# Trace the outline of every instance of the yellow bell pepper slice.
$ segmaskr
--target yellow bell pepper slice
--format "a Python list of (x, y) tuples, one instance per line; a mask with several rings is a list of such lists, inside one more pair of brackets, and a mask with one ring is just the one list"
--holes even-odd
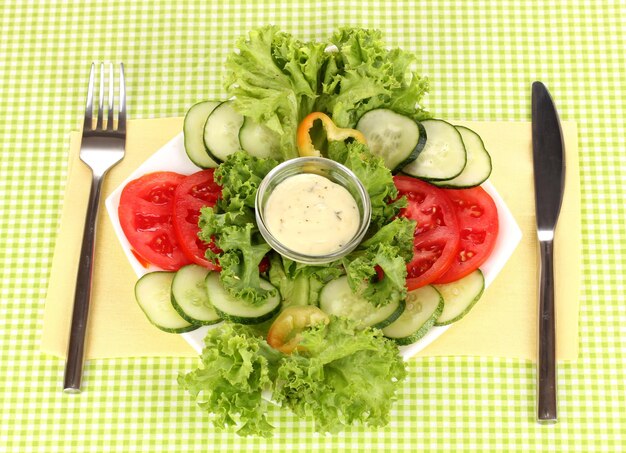
[(321, 151), (316, 149), (311, 137), (310, 132), (314, 125), (315, 121), (320, 120), (328, 141), (344, 141), (351, 138), (361, 143), (366, 144), (366, 140), (363, 134), (359, 131), (355, 129), (337, 127), (329, 116), (321, 112), (313, 112), (306, 116), (300, 123), (297, 130), (297, 145), (300, 157), (317, 156), (321, 156)]

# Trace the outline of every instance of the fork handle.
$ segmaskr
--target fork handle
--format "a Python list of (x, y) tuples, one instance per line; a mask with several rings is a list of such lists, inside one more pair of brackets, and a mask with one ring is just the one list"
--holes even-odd
[(537, 421), (542, 424), (557, 423), (557, 381), (556, 358), (555, 307), (554, 288), (553, 253), (553, 239), (539, 241), (540, 254), (539, 322), (538, 328), (539, 332), (537, 375), (538, 382), (537, 389)]
[(85, 340), (91, 294), (94, 251), (99, 204), (103, 175), (93, 174), (89, 198), (78, 267), (70, 335), (64, 381), (64, 392), (69, 393), (79, 393), (83, 368)]

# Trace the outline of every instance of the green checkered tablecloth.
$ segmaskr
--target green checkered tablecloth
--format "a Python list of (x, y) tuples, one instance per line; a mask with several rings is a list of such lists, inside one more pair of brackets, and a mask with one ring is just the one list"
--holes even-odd
[[(339, 451), (626, 451), (626, 360), (624, 284), (625, 253), (623, 182), (626, 172), (624, 100), (626, 96), (626, 6), (620, 1), (390, 1), (337, 0), (332, 2), (208, 1), (192, 3), (142, 0), (131, 2), (0, 2), (0, 116), (1, 152), (0, 205), (0, 251), (2, 279), (0, 313), (0, 452), (59, 451), (316, 451), (325, 449)], [(126, 66), (131, 118), (182, 116), (191, 104), (201, 99), (222, 97), (222, 64), (235, 39), (254, 26), (272, 23), (304, 39), (328, 37), (339, 25), (381, 28), (388, 43), (417, 53), (420, 71), (433, 82), (427, 105), (439, 117), (488, 121), (530, 119), (530, 84), (539, 78), (548, 85), (564, 119), (578, 122), (581, 170), (583, 241), (579, 360), (560, 367), (560, 423), (543, 427), (534, 422), (535, 370), (533, 363), (502, 359), (448, 357), (411, 360), (409, 378), (385, 430), (354, 429), (334, 436), (316, 435), (311, 424), (274, 409), (279, 423), (274, 440), (244, 439), (229, 433), (216, 432), (176, 384), (177, 372), (194, 368), (197, 360), (157, 358), (91, 361), (85, 368), (85, 392), (78, 397), (62, 394), (63, 362), (39, 352), (43, 310), (65, 183), (69, 132), (80, 124), (90, 61), (123, 61)]]

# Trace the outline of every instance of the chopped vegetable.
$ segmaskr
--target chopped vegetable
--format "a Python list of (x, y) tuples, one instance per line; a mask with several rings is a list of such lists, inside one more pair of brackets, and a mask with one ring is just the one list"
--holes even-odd
[(238, 52), (231, 53), (226, 62), (228, 73), (225, 85), (230, 96), (235, 96), (234, 106), (242, 115), (246, 116), (276, 132), (280, 137), (280, 148), (284, 159), (298, 157), (295, 132), (301, 120), (312, 111), (318, 95), (320, 69), (330, 57), (324, 50), (325, 44), (310, 42), (304, 43), (272, 26), (252, 30), (246, 38), (241, 38), (237, 43)]
[(416, 221), (416, 226), (413, 236), (413, 256), (407, 266), (407, 287), (409, 291), (428, 285), (444, 274), (453, 262), (459, 242), (459, 226), (455, 212), (454, 206), (444, 191), (426, 182), (408, 176), (397, 175), (394, 180), (400, 194), (407, 197), (408, 206), (401, 211), (400, 216)]
[(302, 42), (287, 33), (281, 32), (274, 25), (255, 29), (236, 43), (237, 51), (230, 54), (226, 61), (227, 75), (225, 86), (230, 96), (234, 97), (234, 107), (241, 114), (269, 128), (280, 136), (280, 148), (283, 159), (298, 157), (296, 133), (299, 124), (311, 112), (327, 112), (337, 126), (343, 128), (354, 128), (362, 114), (377, 108), (386, 108), (418, 120), (431, 116), (419, 104), (429, 88), (427, 79), (410, 70), (416, 57), (400, 49), (388, 50), (382, 40), (380, 31), (355, 28), (343, 28), (333, 35), (329, 42), (338, 49), (334, 52), (325, 51), (328, 43)]
[(319, 121), (325, 133), (325, 138), (328, 142), (335, 141), (345, 141), (351, 139), (355, 140), (366, 145), (366, 140), (362, 133), (356, 129), (342, 128), (337, 127), (327, 115), (321, 112), (313, 112), (305, 117), (301, 122), (297, 130), (297, 145), (300, 156), (321, 156), (321, 152), (313, 141), (311, 133), (317, 121)]
[(428, 285), (409, 292), (406, 299), (406, 309), (394, 322), (383, 328), (385, 336), (392, 339), (399, 345), (407, 345), (415, 342), (422, 338), (432, 327), (440, 316), (444, 307), (444, 301), (439, 292), (432, 285)]
[(342, 318), (330, 317), (330, 323), (323, 322), (301, 332), (301, 350), (286, 355), (270, 347), (266, 341), (247, 327), (227, 322), (208, 332), (201, 357), (202, 367), (178, 377), (179, 386), (188, 391), (202, 409), (208, 413), (214, 426), (220, 428), (235, 427), (239, 435), (259, 435), (270, 438), (273, 428), (267, 419), (270, 403), (263, 398), (264, 393), (270, 393), (274, 401), (291, 410), (298, 416), (313, 418), (319, 432), (336, 432), (356, 423), (377, 427), (387, 425), (391, 407), (397, 396), (397, 392), (406, 376), (405, 364), (394, 343), (383, 337), (380, 329), (358, 329), (356, 323)]
[(244, 436), (249, 435), (261, 435), (270, 438), (273, 428), (266, 419), (270, 403), (263, 398), (264, 390), (271, 388), (276, 377), (276, 364), (280, 359), (281, 353), (273, 349), (261, 338), (255, 336), (244, 326), (232, 323), (224, 323), (219, 327), (209, 331), (205, 339), (205, 347), (200, 357), (202, 363), (201, 367), (187, 374), (178, 376), (178, 384), (190, 393), (200, 408), (209, 413), (212, 424), (217, 428), (237, 427), (237, 434)]
[(259, 273), (259, 265), (271, 248), (262, 237), (254, 220), (254, 201), (258, 187), (264, 176), (278, 163), (270, 158), (264, 159), (256, 158), (242, 151), (229, 155), (225, 162), (219, 166), (215, 173), (215, 180), (222, 188), (222, 195), (215, 208), (206, 207), (202, 208), (199, 221), (200, 230), (199, 237), (206, 242), (213, 240), (220, 253), (210, 248), (205, 253), (210, 260), (218, 260), (221, 268), (220, 281), (231, 296), (244, 300), (252, 304), (263, 304), (276, 290), (262, 288)]
[[(375, 306), (382, 306), (406, 296), (406, 290), (407, 262), (411, 260), (413, 253), (412, 241), (415, 228), (415, 222), (404, 218), (397, 218), (382, 228), (373, 236), (364, 242), (353, 252), (344, 258), (344, 263), (348, 277), (348, 281), (354, 293), (366, 299)], [(383, 274), (382, 278), (377, 277), (381, 269)]]
[(340, 127), (355, 127), (362, 115), (371, 110), (384, 107), (417, 120), (421, 120), (430, 116), (419, 104), (429, 88), (428, 80), (410, 69), (416, 58), (413, 54), (397, 48), (389, 50), (382, 40), (381, 31), (356, 28), (342, 28), (332, 36), (331, 41), (337, 49), (332, 55), (321, 76), (323, 91), (315, 105), (315, 110), (329, 112), (335, 124)]
[(477, 186), (469, 189), (445, 189), (444, 191), (452, 202), (458, 220), (460, 240), (453, 262), (447, 271), (434, 282), (436, 283), (449, 283), (460, 279), (476, 270), (487, 260), (494, 248), (498, 236), (499, 224), (497, 207), (490, 195), (481, 187)]
[(270, 259), (269, 279), (271, 283), (278, 288), (283, 300), (283, 306), (317, 305), (319, 294), (324, 285), (330, 281), (337, 278), (345, 273), (340, 263), (336, 262), (314, 266), (301, 264), (276, 254), (271, 254)]
[(198, 223), (201, 208), (205, 206), (214, 206), (220, 195), (220, 188), (214, 181), (214, 169), (207, 169), (185, 177), (176, 188), (173, 199), (173, 210), (172, 223), (181, 248), (188, 259), (195, 263), (212, 270), (219, 270), (217, 263), (210, 262), (206, 259), (205, 252), (210, 244), (199, 240), (198, 235), (199, 230)]
[(437, 284), (433, 285), (441, 295), (444, 301), (444, 309), (434, 325), (440, 326), (448, 325), (458, 321), (468, 314), (482, 295), (485, 288), (485, 280), (482, 272), (478, 269), (458, 280), (444, 284)]
[(167, 171), (161, 171), (146, 174), (129, 182), (122, 191), (118, 208), (118, 214), (121, 227), (135, 255), (143, 261), (157, 266), (165, 270), (176, 270), (192, 261), (184, 253), (174, 229), (173, 221), (174, 193), (179, 184), (186, 179), (184, 175)]
[(389, 109), (379, 108), (365, 113), (359, 120), (356, 127), (365, 136), (370, 150), (373, 154), (382, 157), (386, 166), (394, 173), (401, 171), (404, 167), (414, 161), (422, 151), (427, 141), (427, 135), (424, 126), (412, 118), (397, 113)]
[(300, 344), (307, 353), (288, 355), (278, 370), (273, 397), (277, 401), (300, 417), (313, 417), (318, 432), (338, 432), (353, 424), (360, 423), (372, 427), (379, 427), (388, 424), (390, 410), (397, 397), (397, 392), (406, 376), (405, 365), (397, 347), (377, 329), (360, 329), (354, 321), (331, 317), (331, 323), (303, 332)]
[(396, 319), (405, 309), (405, 300), (399, 296), (392, 299), (386, 304), (382, 306), (376, 307), (368, 300), (354, 293), (348, 281), (347, 275), (331, 281), (325, 285), (320, 294), (319, 306), (325, 313), (349, 318), (354, 320), (360, 324), (358, 326), (382, 328), (388, 325)]
[(402, 198), (398, 199), (398, 192), (393, 182), (393, 176), (381, 158), (373, 155), (365, 144), (354, 142), (347, 144), (343, 142), (331, 142), (329, 146), (328, 157), (348, 167), (361, 181), (367, 191), (371, 201), (371, 228), (374, 232), (385, 225), (396, 216), (400, 209), (406, 205), (406, 201)]
[(311, 305), (295, 306), (289, 307), (282, 311), (278, 317), (273, 322), (268, 332), (267, 339), (268, 344), (274, 348), (286, 354), (290, 354), (295, 351), (304, 351), (305, 349), (299, 344), (302, 340), (302, 333), (305, 329), (310, 328), (319, 324), (329, 324), (329, 316), (315, 306)]

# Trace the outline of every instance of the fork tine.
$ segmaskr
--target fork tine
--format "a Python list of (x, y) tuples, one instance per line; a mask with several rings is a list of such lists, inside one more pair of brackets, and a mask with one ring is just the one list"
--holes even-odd
[(98, 112), (97, 120), (96, 129), (101, 130), (103, 127), (103, 111), (104, 89), (104, 63), (100, 63), (100, 84), (98, 104), (99, 105)]
[(109, 68), (109, 98), (108, 107), (107, 126), (107, 130), (113, 130), (114, 128), (113, 120), (114, 110), (114, 80), (113, 63), (110, 63)]
[(94, 78), (95, 64), (92, 62), (89, 80), (88, 90), (85, 111), (84, 124), (83, 126), (84, 130), (93, 130), (93, 100)]
[(126, 131), (126, 92), (125, 85), (124, 68), (124, 64), (120, 62), (120, 89), (119, 102), (120, 104), (118, 116), (118, 124), (117, 131), (125, 133)]

